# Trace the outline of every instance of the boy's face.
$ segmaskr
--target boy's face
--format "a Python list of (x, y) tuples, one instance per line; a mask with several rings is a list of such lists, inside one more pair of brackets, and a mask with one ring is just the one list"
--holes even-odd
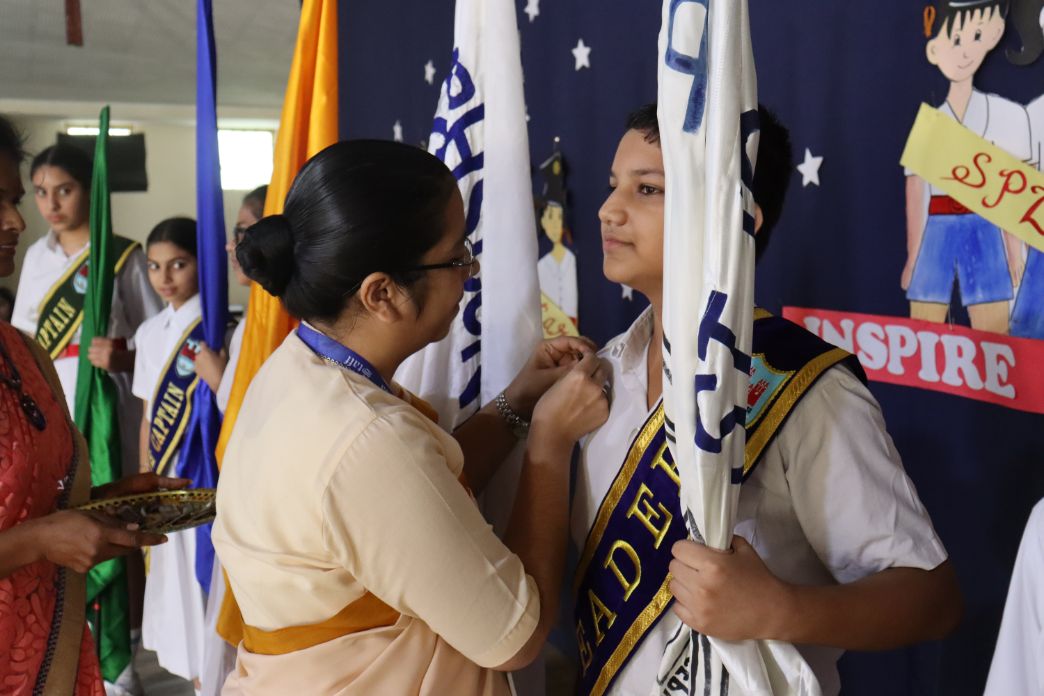
[(943, 27), (938, 35), (927, 43), (926, 52), (928, 61), (939, 68), (945, 77), (952, 82), (961, 82), (974, 76), (989, 52), (997, 46), (1004, 32), (1005, 19), (997, 8), (991, 8), (984, 13), (978, 10), (955, 19), (952, 26)]
[(609, 280), (627, 285), (646, 295), (659, 292), (662, 285), (663, 262), (664, 199), (665, 181), (660, 145), (646, 142), (643, 133), (629, 129), (621, 139), (611, 168), (609, 185), (610, 193), (598, 212), (601, 223), (601, 236), (604, 255), (603, 272)]

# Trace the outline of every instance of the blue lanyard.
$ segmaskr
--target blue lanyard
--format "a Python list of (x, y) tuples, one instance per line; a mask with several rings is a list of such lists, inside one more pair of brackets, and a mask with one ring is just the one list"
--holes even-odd
[(377, 371), (367, 360), (352, 350), (333, 339), (319, 332), (302, 322), (297, 329), (297, 336), (320, 358), (363, 376), (388, 393), (392, 393), (390, 388)]

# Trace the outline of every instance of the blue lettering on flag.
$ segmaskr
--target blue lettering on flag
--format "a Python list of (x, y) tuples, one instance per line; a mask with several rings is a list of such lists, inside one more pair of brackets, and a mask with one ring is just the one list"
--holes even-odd
[[(451, 172), (461, 185), (466, 213), (466, 235), (470, 237), (478, 229), (482, 214), (484, 152), (475, 152), (469, 137), (469, 129), (482, 123), (485, 114), (484, 105), (477, 97), (478, 93), (471, 73), (460, 60), (460, 49), (455, 47), (450, 72), (444, 83), (447, 108), (436, 115), (433, 125), (432, 142), (437, 144), (433, 153), (451, 168)], [(466, 300), (461, 319), (464, 328), (474, 339), (460, 353), (461, 364), (477, 361), (475, 371), (458, 397), (460, 409), (465, 410), (479, 399), (481, 383), (481, 324), (479, 312), (482, 304), (481, 279), (477, 276), (465, 281)], [(482, 239), (473, 243), (473, 252), (478, 259), (482, 252)], [(470, 175), (477, 175), (468, 187), (463, 180)]]
[[(734, 368), (749, 376), (751, 358), (736, 347), (736, 337), (734, 332), (720, 321), (729, 296), (720, 291), (712, 291), (698, 331), (698, 356), (701, 361), (706, 361), (707, 351), (709, 343), (712, 339), (726, 346), (731, 352)], [(745, 405), (734, 405), (730, 411), (722, 416), (719, 423), (719, 436), (715, 437), (709, 433), (703, 422), (697, 405), (695, 442), (700, 449), (710, 453), (721, 453), (723, 439), (737, 427), (745, 427), (746, 411)], [(699, 394), (705, 391), (716, 391), (718, 383), (718, 376), (714, 374), (701, 374), (694, 377), (695, 397), (698, 406)]]
[[(707, 67), (707, 17), (709, 13), (707, 0), (672, 0), (669, 10), (668, 43), (665, 55), (665, 64), (673, 70), (693, 77), (683, 128), (685, 132), (696, 133), (702, 124), (706, 99)], [(700, 29), (699, 56), (691, 56), (681, 53), (673, 48), (675, 18), (678, 8), (685, 3), (699, 4), (705, 8), (703, 27)]]

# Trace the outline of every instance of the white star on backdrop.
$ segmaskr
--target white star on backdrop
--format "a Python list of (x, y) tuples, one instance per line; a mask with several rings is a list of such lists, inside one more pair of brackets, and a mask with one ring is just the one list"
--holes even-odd
[(581, 37), (578, 41), (577, 46), (571, 50), (575, 60), (575, 70), (578, 71), (582, 68), (590, 68), (590, 59), (591, 47), (585, 45)]
[(403, 142), (403, 129), (401, 121), (397, 120), (393, 126), (393, 139), (397, 142)]
[(539, 0), (528, 0), (524, 12), (529, 18), (531, 24), (540, 13), (539, 6)]
[(425, 81), (429, 84), (434, 84), (434, 78), (436, 71), (433, 61), (429, 59), (424, 67), (425, 75)]
[(802, 186), (806, 187), (811, 183), (817, 186), (820, 186), (819, 175), (819, 169), (823, 161), (823, 156), (813, 156), (810, 149), (806, 148), (805, 155), (803, 163), (799, 164), (796, 168), (802, 175)]
[(624, 284), (621, 284), (622, 298), (633, 302), (633, 288)]

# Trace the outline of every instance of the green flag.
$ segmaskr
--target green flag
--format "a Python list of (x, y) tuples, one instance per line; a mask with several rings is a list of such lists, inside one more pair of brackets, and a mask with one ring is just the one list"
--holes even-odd
[[(84, 312), (74, 414), (76, 424), (87, 440), (90, 459), (92, 486), (99, 486), (120, 478), (122, 471), (117, 409), (117, 393), (115, 385), (105, 370), (93, 366), (87, 359), (87, 349), (95, 336), (107, 336), (113, 295), (115, 259), (110, 210), (110, 197), (107, 166), (107, 149), (109, 110), (107, 106), (102, 109), (93, 165), (90, 212), (90, 255)], [(131, 653), (126, 562), (122, 557), (98, 565), (89, 572), (87, 580), (87, 614), (94, 636), (103, 678), (114, 683), (131, 661)]]

